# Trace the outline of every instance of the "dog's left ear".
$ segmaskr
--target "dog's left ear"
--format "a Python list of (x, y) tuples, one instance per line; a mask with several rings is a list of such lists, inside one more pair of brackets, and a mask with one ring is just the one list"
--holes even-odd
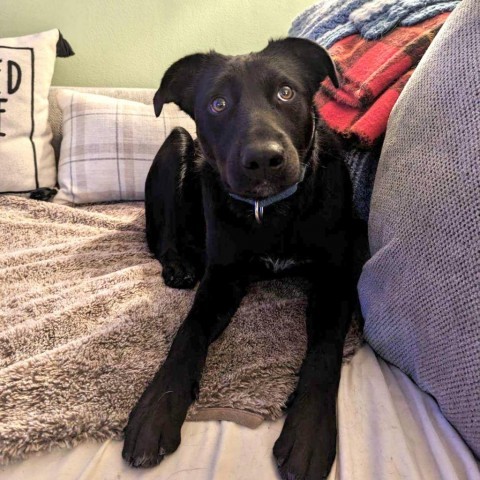
[(301, 38), (288, 37), (284, 39), (270, 41), (268, 45), (263, 52), (275, 55), (274, 57), (289, 56), (295, 60), (308, 75), (313, 92), (317, 90), (323, 80), (328, 76), (337, 89), (339, 86), (336, 70), (333, 60), (325, 49), (313, 41)]

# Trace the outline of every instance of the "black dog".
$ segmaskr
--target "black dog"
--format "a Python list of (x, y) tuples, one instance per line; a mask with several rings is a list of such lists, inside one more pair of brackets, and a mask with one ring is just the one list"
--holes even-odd
[(344, 341), (354, 307), (359, 265), (354, 265), (354, 244), (359, 234), (352, 216), (350, 180), (336, 139), (315, 116), (312, 98), (326, 75), (338, 87), (334, 65), (324, 49), (307, 40), (289, 38), (272, 42), (261, 52), (238, 56), (224, 56), (214, 52), (186, 56), (168, 69), (154, 98), (155, 113), (159, 116), (165, 102), (175, 102), (196, 121), (198, 138), (196, 142), (183, 128), (174, 129), (156, 156), (146, 182), (146, 227), (149, 247), (163, 266), (163, 277), (166, 284), (177, 288), (190, 288), (201, 278), (192, 308), (176, 335), (167, 358), (132, 411), (125, 432), (123, 458), (135, 467), (157, 465), (166, 454), (174, 452), (180, 444), (180, 430), (189, 406), (196, 397), (208, 347), (228, 325), (247, 290), (249, 282), (263, 277), (271, 270), (286, 270), (307, 276), (312, 284), (306, 314), (308, 350), (300, 371), (297, 389), (281, 434), (273, 449), (282, 477), (290, 479), (319, 479), (328, 474), (336, 453), (336, 402)]

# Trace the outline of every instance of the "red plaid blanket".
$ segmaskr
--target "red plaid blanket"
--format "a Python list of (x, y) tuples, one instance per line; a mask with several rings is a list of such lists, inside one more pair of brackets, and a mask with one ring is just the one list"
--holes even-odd
[(385, 132), (389, 115), (402, 90), (428, 47), (448, 16), (448, 12), (422, 22), (414, 26), (396, 28), (379, 40), (369, 41), (357, 34), (344, 38), (333, 45), (329, 51), (336, 64), (340, 82), (340, 89), (335, 89), (329, 79), (324, 83), (315, 97), (315, 102), (320, 115), (331, 128), (349, 138), (355, 139), (361, 146), (370, 147)]

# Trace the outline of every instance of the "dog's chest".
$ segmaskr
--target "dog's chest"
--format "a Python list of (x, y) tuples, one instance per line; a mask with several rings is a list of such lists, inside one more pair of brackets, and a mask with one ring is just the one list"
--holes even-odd
[(281, 258), (273, 256), (261, 256), (260, 260), (268, 270), (277, 273), (307, 264), (312, 262), (310, 259)]

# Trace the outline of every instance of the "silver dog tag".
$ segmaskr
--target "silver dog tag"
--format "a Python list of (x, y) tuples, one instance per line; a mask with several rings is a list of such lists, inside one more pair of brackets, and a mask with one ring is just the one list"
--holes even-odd
[(259, 201), (255, 201), (255, 217), (257, 221), (260, 224), (262, 222), (263, 214), (263, 205), (262, 207), (259, 203)]

